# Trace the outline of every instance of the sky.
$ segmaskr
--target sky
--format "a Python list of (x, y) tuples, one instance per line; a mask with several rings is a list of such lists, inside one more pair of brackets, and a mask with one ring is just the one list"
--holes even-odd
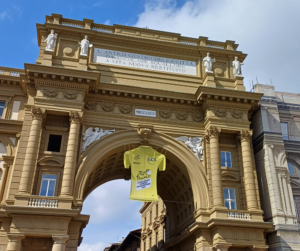
[[(36, 23), (45, 23), (45, 16), (54, 13), (61, 14), (66, 18), (80, 20), (84, 18), (93, 19), (95, 23), (127, 25), (180, 33), (184, 36), (196, 38), (200, 36), (206, 36), (210, 40), (221, 41), (232, 40), (239, 44), (238, 50), (248, 54), (242, 69), (246, 89), (250, 90), (250, 81), (275, 85), (275, 90), (300, 93), (300, 86), (298, 82), (298, 74), (300, 66), (300, 52), (298, 43), (300, 39), (300, 0), (189, 0), (92, 0), (88, 1), (70, 0), (49, 0), (45, 1), (31, 0), (0, 0), (0, 29), (1, 33), (0, 46), (0, 66), (19, 68), (24, 68), (24, 63), (34, 63), (38, 56), (39, 48), (37, 42)], [(79, 250), (90, 251), (101, 250), (111, 242), (115, 242), (125, 236), (131, 228), (139, 228), (141, 221), (139, 211), (141, 203), (128, 200), (130, 182), (117, 180), (107, 183), (98, 188), (90, 194), (84, 203), (83, 213), (91, 215), (90, 223), (83, 232), (83, 242)]]

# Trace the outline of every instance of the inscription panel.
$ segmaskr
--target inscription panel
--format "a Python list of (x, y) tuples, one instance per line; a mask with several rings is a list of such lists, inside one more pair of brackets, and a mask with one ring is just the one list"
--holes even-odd
[(94, 53), (94, 62), (97, 63), (114, 65), (135, 68), (165, 72), (197, 76), (196, 66), (196, 62), (183, 60), (160, 57), (131, 53), (112, 50), (103, 49), (99, 48), (95, 48)]

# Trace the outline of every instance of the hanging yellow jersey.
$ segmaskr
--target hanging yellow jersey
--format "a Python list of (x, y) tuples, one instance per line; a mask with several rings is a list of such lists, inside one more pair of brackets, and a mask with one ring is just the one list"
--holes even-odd
[(131, 192), (129, 198), (133, 200), (144, 201), (158, 201), (157, 188), (157, 170), (161, 171), (165, 170), (166, 163), (165, 156), (159, 153), (149, 146), (141, 146), (132, 150), (125, 152), (124, 157), (124, 164), (125, 168), (129, 168), (131, 165)]

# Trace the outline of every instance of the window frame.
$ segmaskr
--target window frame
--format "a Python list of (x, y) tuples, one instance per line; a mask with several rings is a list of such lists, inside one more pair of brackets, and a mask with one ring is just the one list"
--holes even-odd
[[(57, 175), (53, 174), (43, 174), (42, 177), (41, 184), (39, 194), (39, 196), (48, 197), (55, 197), (55, 191), (56, 187), (57, 179)], [(51, 196), (47, 195), (49, 191), (49, 187), (51, 179), (52, 181), (55, 180), (53, 195), (54, 196)], [(43, 180), (47, 180), (48, 182), (47, 181), (47, 186), (46, 195), (41, 195)], [(43, 176), (45, 175), (55, 175), (56, 177), (55, 179), (45, 178)]]
[[(289, 140), (289, 122), (280, 122), (280, 126), (283, 140)], [(287, 134), (285, 135), (283, 134), (282, 125), (282, 124), (286, 124)], [(285, 137), (286, 135), (286, 139)]]
[[(221, 167), (229, 168), (233, 168), (232, 159), (232, 155), (231, 151), (227, 151), (221, 150), (220, 153), (220, 161)], [(222, 152), (224, 152), (225, 154), (225, 164), (226, 164), (224, 167), (222, 164), (222, 159), (221, 155), (222, 157)], [(231, 166), (227, 166), (227, 155), (226, 153), (229, 153), (230, 155), (230, 162)]]
[[(47, 129), (45, 137), (44, 154), (59, 155), (64, 155), (65, 151), (66, 151), (64, 143), (66, 138), (66, 133), (64, 131), (48, 130)], [(60, 135), (62, 136), (60, 150), (59, 152), (48, 151), (48, 146), (50, 135)]]
[[(295, 175), (295, 173), (294, 164), (292, 162), (288, 161), (287, 162), (289, 175), (291, 176)], [(291, 163), (293, 173), (291, 175), (290, 168), (289, 163), (290, 165)]]
[[(237, 210), (238, 206), (237, 201), (237, 195), (236, 188), (230, 187), (223, 187), (223, 194), (224, 206), (226, 207), (225, 205), (226, 203), (224, 202), (229, 201), (229, 202), (234, 201), (235, 203), (235, 207), (237, 208), (231, 209), (233, 208), (227, 208), (229, 210)], [(230, 193), (228, 193), (229, 197), (229, 199), (225, 199), (225, 195), (224, 190), (227, 189), (228, 189), (228, 191), (231, 189), (233, 189), (235, 197), (235, 199), (230, 199)], [(229, 206), (231, 207), (231, 203), (229, 203)]]
[(59, 167), (46, 167), (44, 168), (40, 168), (38, 179), (38, 183), (36, 189), (36, 195), (43, 197), (51, 197), (53, 196), (41, 196), (40, 194), (42, 182), (42, 179), (43, 175), (56, 175), (56, 180), (54, 192), (54, 196), (53, 197), (58, 197), (60, 190), (59, 192), (59, 187), (61, 180), (62, 173), (62, 169)]
[(4, 103), (3, 112), (0, 116), (0, 119), (5, 119), (5, 115), (6, 111), (7, 101), (5, 101), (1, 99), (0, 98), (0, 103)]

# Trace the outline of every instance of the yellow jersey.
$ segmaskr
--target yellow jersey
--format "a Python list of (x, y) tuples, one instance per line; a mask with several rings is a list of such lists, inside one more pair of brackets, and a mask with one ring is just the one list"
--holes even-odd
[(131, 165), (131, 192), (129, 198), (133, 200), (144, 201), (158, 201), (157, 188), (157, 170), (164, 171), (166, 167), (166, 160), (164, 155), (159, 153), (149, 146), (141, 146), (132, 150), (125, 152), (124, 157), (124, 164), (125, 168), (129, 168)]

